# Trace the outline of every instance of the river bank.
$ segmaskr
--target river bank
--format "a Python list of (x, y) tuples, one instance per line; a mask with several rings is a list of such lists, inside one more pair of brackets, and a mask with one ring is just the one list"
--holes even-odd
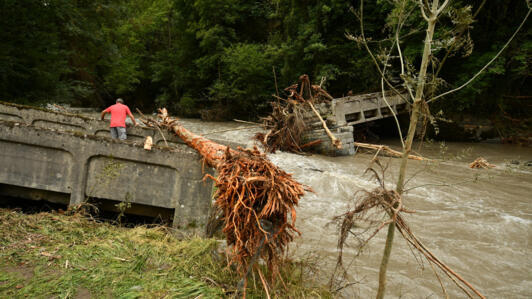
[[(195, 238), (178, 240), (167, 227), (152, 227), (140, 226), (130, 229), (106, 223), (100, 223), (79, 215), (68, 216), (55, 212), (44, 212), (33, 214), (25, 214), (16, 210), (0, 209), (0, 298), (18, 298), (22, 297), (39, 298), (59, 297), (64, 298), (202, 298), (232, 297), (239, 279), (236, 274), (226, 263), (217, 240)], [(282, 273), (286, 288), (279, 285), (269, 292), (272, 296), (313, 297), (332, 297), (325, 288), (313, 287), (313, 278), (303, 265), (293, 262), (283, 269)], [(248, 298), (264, 298), (266, 295), (258, 278), (250, 276), (247, 291)]]

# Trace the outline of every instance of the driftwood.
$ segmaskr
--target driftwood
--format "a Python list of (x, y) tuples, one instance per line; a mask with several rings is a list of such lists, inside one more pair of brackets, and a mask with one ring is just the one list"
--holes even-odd
[(242, 275), (245, 280), (254, 261), (258, 256), (265, 261), (270, 273), (272, 282), (279, 273), (279, 265), (288, 245), (299, 232), (295, 227), (296, 215), (295, 208), (305, 191), (305, 187), (293, 179), (291, 175), (280, 169), (267, 159), (266, 155), (256, 149), (246, 150), (239, 148), (235, 150), (223, 145), (218, 144), (202, 136), (194, 134), (179, 124), (177, 120), (168, 116), (166, 109), (161, 109), (159, 115), (159, 121), (149, 120), (144, 121), (147, 125), (163, 127), (175, 133), (188, 145), (198, 151), (207, 165), (215, 168), (218, 173), (216, 178), (206, 174), (206, 178), (214, 179), (216, 188), (215, 199), (215, 205), (222, 212), (224, 224), (223, 231), (230, 249), (230, 263), (236, 264), (238, 273)]
[(496, 167), (495, 165), (491, 164), (485, 159), (482, 157), (480, 157), (476, 159), (476, 160), (469, 164), (470, 169), (471, 168), (482, 169), (488, 169)]
[(312, 103), (313, 102), (309, 101), (307, 102), (315, 114), (319, 119), (322, 124), (322, 126), (331, 140), (332, 144), (338, 149), (341, 149), (342, 147), (341, 141), (334, 136), (329, 129), (320, 114), (316, 109)]
[[(379, 145), (371, 144), (366, 143), (354, 142), (354, 145), (359, 147), (377, 150), (378, 152), (383, 151), (388, 154), (394, 157), (402, 157), (402, 153), (398, 151), (396, 151), (387, 146), (383, 145)], [(409, 154), (408, 157), (409, 159), (418, 160), (427, 160), (429, 159), (423, 157)]]
[(303, 144), (302, 135), (306, 129), (306, 125), (303, 119), (303, 115), (305, 111), (304, 105), (308, 104), (311, 109), (318, 118), (332, 143), (337, 148), (341, 148), (341, 143), (328, 128), (325, 122), (315, 107), (314, 103), (330, 102), (333, 98), (319, 85), (311, 85), (307, 75), (303, 75), (299, 77), (300, 84), (294, 84), (284, 89), (288, 96), (286, 99), (274, 95), (276, 101), (271, 102), (272, 108), (272, 112), (269, 116), (262, 119), (264, 129), (268, 130), (266, 134), (262, 133), (256, 134), (255, 138), (262, 143), (265, 148), (268, 152), (274, 152), (277, 150), (283, 150), (298, 153), (302, 153), (304, 149), (320, 143), (317, 139)]
[(284, 102), (277, 101), (271, 102), (272, 108), (272, 112), (269, 116), (262, 118), (263, 122), (263, 127), (268, 130), (266, 134), (262, 133), (257, 133), (255, 137), (264, 147), (269, 152), (273, 153), (278, 150), (281, 150), (298, 153), (302, 153), (302, 135), (306, 128), (306, 125), (303, 119), (303, 115), (304, 111), (301, 104), (291, 100), (289, 101), (283, 100)]
[[(309, 105), (314, 113), (320, 121), (326, 133), (331, 140), (331, 143), (338, 149), (342, 149), (341, 141), (334, 136), (327, 126), (320, 114), (314, 106), (313, 102), (318, 101), (327, 101), (332, 100), (331, 96), (321, 88), (321, 84), (319, 85), (311, 85), (307, 74), (300, 76), (301, 85), (299, 96), (298, 98)], [(303, 97), (305, 90), (308, 90), (308, 98), (306, 101)], [(294, 95), (293, 91), (291, 95)]]
[[(407, 214), (416, 212), (408, 209), (404, 205), (402, 197), (396, 190), (388, 190), (383, 179), (387, 166), (383, 166), (378, 159), (374, 161), (380, 168), (380, 176), (375, 168), (369, 168), (365, 171), (372, 173), (380, 185), (372, 191), (362, 191), (358, 194), (356, 204), (352, 209), (342, 215), (336, 216), (333, 220), (337, 224), (339, 232), (339, 237), (337, 246), (339, 251), (336, 268), (331, 281), (331, 287), (334, 282), (335, 276), (339, 274), (344, 277), (347, 273), (343, 265), (343, 250), (349, 235), (353, 235), (358, 242), (359, 251), (384, 228), (390, 223), (394, 223), (402, 236), (411, 246), (425, 257), (429, 264), (438, 268), (462, 290), (468, 297), (473, 298), (470, 292), (471, 291), (481, 298), (486, 298), (466, 280), (458, 274), (429, 250), (417, 237), (413, 232), (404, 217)], [(382, 214), (388, 214), (389, 220), (383, 221)], [(365, 224), (370, 224), (370, 228), (363, 228)], [(436, 271), (434, 271), (439, 280), (441, 281)]]

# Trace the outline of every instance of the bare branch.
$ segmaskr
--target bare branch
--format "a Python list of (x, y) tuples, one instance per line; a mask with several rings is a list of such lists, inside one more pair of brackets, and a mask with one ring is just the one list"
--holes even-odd
[[(414, 98), (414, 95), (411, 88), (410, 87), (404, 78), (405, 78), (405, 73), (404, 60), (400, 44), (400, 40), (399, 35), (402, 28), (404, 24), (410, 15), (414, 10), (413, 8), (412, 10), (408, 12), (401, 22), (400, 21), (396, 30), (395, 39), (395, 41), (397, 46), (399, 58), (401, 65), (401, 74), (402, 78), (405, 83), (405, 86), (413, 102)], [(404, 10), (404, 5), (403, 8)]]
[[(387, 101), (384, 89), (384, 77), (381, 77), (381, 90), (383, 99), (387, 106), (389, 110), (392, 114), (396, 123), (396, 124), (402, 145), (403, 150), (405, 146), (403, 139), (401, 127), (395, 112)], [(400, 45), (398, 36), (404, 22), (399, 21), (397, 27), (395, 36), (396, 40), (395, 42), (398, 48), (399, 55), (401, 64), (401, 74), (404, 75), (404, 65), (401, 53)], [(384, 65), (383, 72), (386, 69), (390, 55), (393, 50), (393, 44), (386, 58), (386, 61)], [(405, 83), (413, 101), (414, 98), (410, 90), (407, 83), (406, 85)]]
[(440, 7), (437, 11), (436, 14), (438, 15), (444, 10), (447, 5), (449, 1), (450, 0), (445, 0), (445, 1)]
[(429, 103), (437, 99), (447, 95), (455, 92), (463, 88), (468, 85), (473, 81), (493, 63), (507, 47), (521, 29), (527, 20), (529, 16), (532, 11), (532, 8), (530, 8), (527, 13), (523, 20), (519, 26), (514, 33), (501, 49), (484, 67), (471, 78), (466, 82), (460, 86), (452, 90), (443, 93), (428, 100), (427, 103)]
[(387, 106), (389, 110), (392, 114), (395, 121), (402, 146), (403, 150), (405, 146), (402, 133), (401, 127), (396, 114), (388, 102), (385, 95), (384, 86), (384, 81), (382, 77), (381, 78), (381, 90), (383, 99)]
[(398, 31), (396, 31), (396, 36), (395, 34), (396, 39), (396, 43), (398, 51), (400, 61), (401, 65), (401, 75), (405, 84), (407, 90), (413, 102), (414, 98), (414, 95), (412, 90), (408, 84), (408, 82), (404, 79), (405, 75), (404, 61), (402, 53), (400, 44), (399, 39)]
[(379, 73), (388, 86), (400, 97), (408, 103), (409, 103), (408, 99), (403, 96), (385, 77), (384, 73), (381, 69), (377, 60), (369, 48), (367, 44), (364, 32), (363, 17), (363, 2), (365, 1), (361, 1), (360, 4), (360, 11), (359, 15), (361, 33), (362, 37), (362, 43), (372, 59)]
[[(424, 18), (428, 23), (429, 19), (426, 14), (424, 10), (424, 5), (422, 1), (423, 0), (419, 0), (419, 3), (423, 18)], [(428, 2), (427, 5), (428, 7)]]

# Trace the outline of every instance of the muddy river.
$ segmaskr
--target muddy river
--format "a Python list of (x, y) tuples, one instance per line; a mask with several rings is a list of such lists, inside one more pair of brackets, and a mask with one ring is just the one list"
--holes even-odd
[[(474, 143), (440, 143), (424, 144), (421, 155), (435, 160), (431, 162), (410, 161), (408, 168), (408, 181), (405, 205), (417, 213), (407, 216), (407, 220), (414, 232), (432, 252), (489, 298), (532, 298), (532, 260), (531, 256), (532, 226), (532, 149), (510, 145)], [(294, 176), (297, 180), (313, 188), (316, 193), (309, 193), (301, 200), (298, 210), (297, 226), (303, 234), (291, 248), (292, 255), (298, 258), (305, 258), (310, 255), (324, 273), (330, 273), (334, 267), (337, 255), (337, 234), (335, 225), (328, 225), (333, 217), (347, 211), (357, 190), (371, 190), (377, 186), (376, 182), (363, 173), (374, 154), (358, 152), (356, 156), (338, 157), (328, 157), (319, 155), (303, 156), (287, 153), (277, 153), (269, 156), (272, 161)], [(415, 256), (400, 235), (396, 234), (389, 267), (387, 293), (390, 297), (415, 298), (443, 298), (441, 287), (430, 266)], [(365, 298), (373, 297), (377, 288), (378, 272), (386, 230), (382, 230), (358, 257), (354, 258), (355, 249), (346, 249), (345, 256), (351, 282), (357, 282), (342, 292), (346, 297)], [(220, 130), (245, 127), (238, 123), (204, 123), (194, 120), (184, 120), (184, 125), (197, 132), (217, 132), (211, 135), (248, 143), (256, 128), (226, 132)], [(382, 158), (383, 163), (389, 163), (386, 180), (390, 188), (394, 186), (399, 163), (398, 159)], [(468, 167), (469, 163), (481, 156), (497, 166), (489, 170), (475, 170)], [(466, 297), (454, 284), (440, 273), (447, 291), (451, 298)], [(386, 139), (383, 143), (399, 149), (399, 142)]]

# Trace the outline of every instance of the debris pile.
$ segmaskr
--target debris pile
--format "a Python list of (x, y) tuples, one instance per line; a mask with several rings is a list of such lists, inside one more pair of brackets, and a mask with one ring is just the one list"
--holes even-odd
[(257, 133), (255, 137), (264, 147), (269, 152), (274, 153), (278, 150), (301, 153), (305, 147), (312, 146), (308, 144), (302, 146), (302, 135), (306, 128), (305, 122), (303, 118), (303, 114), (305, 111), (301, 104), (292, 100), (286, 100), (286, 102), (282, 103), (278, 101), (271, 102), (272, 108), (272, 113), (268, 116), (262, 119), (264, 128), (268, 128), (268, 132), (265, 134), (261, 132)]
[(485, 159), (482, 157), (480, 157), (476, 159), (476, 160), (469, 164), (469, 167), (475, 169), (488, 169), (493, 168), (496, 166), (492, 164), (491, 164)]
[(272, 108), (272, 113), (263, 119), (263, 125), (264, 129), (268, 130), (266, 134), (262, 133), (257, 133), (255, 137), (265, 148), (269, 152), (273, 152), (280, 150), (301, 153), (309, 148), (323, 142), (320, 140), (314, 140), (307, 142), (303, 142), (303, 134), (307, 128), (304, 119), (304, 114), (308, 111), (307, 106), (311, 108), (311, 110), (319, 119), (331, 141), (336, 148), (341, 148), (341, 142), (330, 131), (313, 104), (320, 103), (329, 103), (333, 98), (319, 85), (311, 85), (307, 75), (302, 75), (299, 79), (300, 83), (289, 86), (284, 90), (288, 95), (286, 99), (276, 96), (276, 100), (271, 102)]

